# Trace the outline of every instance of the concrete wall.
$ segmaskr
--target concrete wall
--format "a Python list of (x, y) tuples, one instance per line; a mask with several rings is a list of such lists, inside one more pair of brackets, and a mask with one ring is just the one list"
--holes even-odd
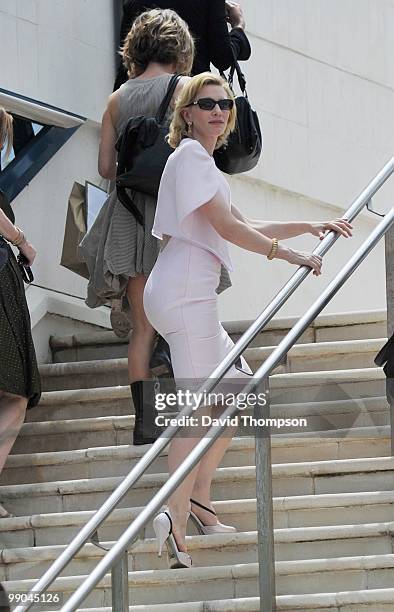
[[(232, 181), (234, 200), (252, 217), (283, 220), (325, 220), (340, 215), (393, 154), (394, 109), (394, 2), (390, 0), (296, 0), (248, 0), (243, 3), (253, 50), (252, 60), (244, 65), (250, 99), (258, 111), (264, 133), (264, 154), (257, 168), (247, 175)], [(234, 286), (242, 288), (243, 301), (234, 299), (230, 292), (223, 296), (222, 307), (225, 318), (239, 318), (242, 310), (246, 316), (254, 316), (285, 282), (292, 272), (288, 265), (276, 262), (269, 263), (254, 255), (245, 254), (233, 249), (238, 271), (233, 275)], [(349, 282), (326, 308), (326, 312), (385, 308), (383, 245), (379, 245)], [(324, 275), (318, 279), (310, 278), (281, 312), (290, 315), (301, 313), (377, 223), (374, 217), (367, 212), (356, 220), (353, 240), (338, 242), (324, 261)], [(386, 211), (393, 205), (394, 179), (374, 198), (374, 207)], [(312, 236), (290, 241), (294, 246), (309, 249), (317, 242)]]
[[(19, 222), (39, 251), (34, 268), (36, 284), (44, 287), (82, 298), (86, 292), (86, 281), (59, 265), (64, 233), (68, 196), (75, 180), (83, 183), (87, 180), (106, 186), (97, 171), (97, 155), (101, 117), (108, 96), (112, 90), (115, 63), (114, 50), (115, 46), (114, 9), (113, 0), (2, 0), (0, 4), (0, 56), (2, 60), (0, 86), (7, 89), (86, 117), (86, 122), (12, 203)], [(41, 307), (37, 289), (26, 292), (32, 308), (32, 320), (41, 334), (44, 326), (47, 336), (55, 331), (53, 325), (40, 325), (36, 313), (43, 314), (42, 303), (48, 304), (47, 292), (41, 291)], [(103, 318), (103, 312), (92, 312), (86, 307), (78, 310), (78, 316), (92, 323), (108, 324), (108, 312)], [(50, 301), (51, 312), (58, 314), (62, 293), (57, 299)], [(73, 299), (76, 306), (83, 304), (83, 299)], [(71, 300), (64, 300), (69, 309)], [(35, 328), (36, 344), (39, 340)], [(70, 322), (70, 333), (74, 327)]]
[[(286, 220), (323, 220), (339, 216), (393, 153), (394, 113), (394, 0), (243, 0), (253, 52), (252, 60), (244, 65), (250, 99), (258, 110), (264, 135), (264, 152), (258, 167), (247, 175), (231, 179), (234, 200), (246, 214), (255, 218)], [(0, 56), (2, 60), (0, 86), (85, 116), (89, 120), (18, 197), (15, 207), (20, 223), (26, 226), (40, 253), (35, 267), (37, 282), (43, 286), (81, 297), (85, 294), (85, 282), (59, 266), (68, 194), (74, 180), (99, 182), (96, 165), (99, 124), (106, 99), (112, 88), (114, 68), (113, 0), (2, 0), (0, 6)], [(253, 318), (296, 269), (282, 262), (269, 262), (264, 258), (234, 249), (233, 289), (221, 297), (221, 316), (225, 320)], [(332, 312), (384, 308), (384, 266), (383, 249), (380, 245), (325, 311)], [(377, 223), (367, 212), (357, 219), (354, 239), (338, 241), (324, 263), (324, 275), (318, 279), (310, 277), (280, 313), (284, 316), (301, 313)], [(386, 211), (393, 203), (394, 185), (393, 179), (375, 200), (374, 205)], [(311, 249), (317, 242), (311, 236), (290, 241), (296, 248)], [(89, 312), (89, 323), (95, 323)]]
[(1, 86), (87, 117), (94, 121), (101, 121), (102, 111), (107, 97), (112, 90), (114, 56), (113, 0), (2, 0), (0, 4), (0, 50), (2, 61)]

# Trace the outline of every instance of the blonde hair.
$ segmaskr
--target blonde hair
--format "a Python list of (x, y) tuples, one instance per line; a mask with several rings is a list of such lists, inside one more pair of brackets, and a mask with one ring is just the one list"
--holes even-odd
[(125, 67), (130, 78), (138, 76), (144, 72), (150, 62), (154, 61), (163, 64), (175, 64), (175, 73), (190, 74), (194, 58), (194, 40), (185, 21), (174, 11), (170, 9), (154, 9), (145, 12), (138, 16), (126, 37), (120, 52)]
[(3, 107), (0, 107), (0, 148), (2, 148), (7, 141), (7, 146), (5, 156), (8, 157), (10, 153), (13, 146), (13, 118), (11, 114), (7, 113)]
[[(181, 111), (193, 102), (203, 87), (207, 85), (216, 85), (222, 87), (226, 92), (229, 98), (234, 99), (234, 95), (227, 82), (222, 77), (208, 72), (204, 72), (193, 77), (184, 85), (176, 102), (172, 119), (169, 130), (168, 141), (169, 145), (175, 149), (184, 137), (189, 136), (188, 126), (186, 121), (182, 116)], [(230, 111), (227, 125), (225, 131), (217, 140), (215, 150), (226, 143), (230, 133), (235, 129), (236, 121), (236, 106), (234, 102), (233, 108)]]

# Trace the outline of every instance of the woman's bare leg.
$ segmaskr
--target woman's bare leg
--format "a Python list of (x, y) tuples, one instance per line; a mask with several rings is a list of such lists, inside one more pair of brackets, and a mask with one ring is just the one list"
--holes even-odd
[(133, 323), (133, 328), (129, 344), (128, 353), (128, 363), (129, 381), (134, 382), (140, 380), (149, 379), (151, 375), (149, 364), (155, 337), (155, 331), (147, 319), (143, 306), (143, 294), (147, 278), (145, 275), (139, 275), (129, 279), (127, 287), (127, 296), (130, 306)]
[[(174, 536), (181, 551), (186, 552), (186, 547), (185, 543), (187, 516), (190, 509), (190, 498), (199, 469), (200, 462), (188, 475), (170, 497), (168, 501), (168, 506), (173, 522), (173, 528)], [(189, 456), (191, 451), (201, 440), (207, 432), (207, 427), (197, 426), (193, 428), (193, 437), (190, 437), (190, 427), (187, 433), (182, 428), (170, 444), (168, 455), (169, 474), (173, 474), (182, 462)], [(197, 409), (199, 415), (207, 414), (211, 415), (211, 407)]]
[[(237, 427), (227, 427), (224, 432), (209, 449), (200, 462), (190, 497), (213, 510), (211, 502), (211, 486), (214, 475), (224, 456), (226, 451), (231, 443), (232, 439), (236, 432)], [(205, 511), (197, 506), (193, 506), (193, 510), (198, 516), (204, 525), (216, 525), (217, 519), (210, 513)], [(212, 417), (217, 418), (222, 414), (223, 408), (214, 407), (212, 410)]]
[(7, 393), (0, 391), (0, 474), (2, 470), (22, 425), (25, 417), (26, 409), (28, 400), (23, 397)]

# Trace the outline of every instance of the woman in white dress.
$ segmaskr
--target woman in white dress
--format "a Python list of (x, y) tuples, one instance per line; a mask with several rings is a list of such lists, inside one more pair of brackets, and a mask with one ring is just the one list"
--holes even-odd
[[(209, 376), (232, 347), (233, 343), (219, 321), (216, 290), (221, 264), (232, 270), (228, 247), (229, 242), (272, 259), (276, 257), (296, 266), (309, 265), (316, 276), (321, 274), (322, 260), (318, 255), (297, 251), (277, 241), (307, 233), (322, 237), (327, 230), (334, 230), (346, 236), (351, 235), (351, 227), (347, 221), (340, 219), (326, 223), (286, 223), (254, 221), (245, 218), (232, 202), (228, 183), (216, 167), (212, 154), (216, 148), (222, 145), (235, 125), (236, 113), (232, 92), (224, 80), (210, 73), (203, 73), (192, 78), (184, 87), (177, 101), (170, 129), (169, 143), (175, 150), (167, 162), (161, 182), (152, 233), (165, 244), (148, 279), (144, 294), (144, 309), (149, 320), (170, 345), (174, 375), (179, 388), (195, 387)], [(190, 514), (202, 533), (235, 531), (234, 527), (220, 524), (213, 508), (210, 495), (212, 478), (231, 440), (228, 430), (210, 449), (169, 499), (167, 511), (159, 514), (154, 520), (154, 528), (159, 541), (159, 555), (165, 541), (170, 551), (171, 567), (191, 567), (191, 559), (187, 552), (185, 538), (187, 521)], [(169, 449), (169, 471), (173, 474), (205, 432), (201, 426), (192, 432), (193, 437), (183, 434), (174, 437)], [(252, 372), (242, 357), (240, 366), (230, 368), (225, 379), (247, 378)], [(221, 407), (216, 406), (198, 409), (215, 416)]]

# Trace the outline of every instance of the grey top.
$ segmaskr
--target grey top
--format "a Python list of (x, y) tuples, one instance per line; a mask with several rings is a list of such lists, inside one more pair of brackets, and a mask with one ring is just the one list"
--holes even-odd
[[(118, 91), (119, 113), (119, 117), (117, 127), (117, 133), (120, 134), (130, 117), (136, 117), (142, 115), (149, 117), (155, 115), (167, 90), (169, 82), (173, 75), (168, 73), (148, 79), (135, 78), (128, 81), (121, 86)], [(170, 108), (167, 114), (171, 112)]]

